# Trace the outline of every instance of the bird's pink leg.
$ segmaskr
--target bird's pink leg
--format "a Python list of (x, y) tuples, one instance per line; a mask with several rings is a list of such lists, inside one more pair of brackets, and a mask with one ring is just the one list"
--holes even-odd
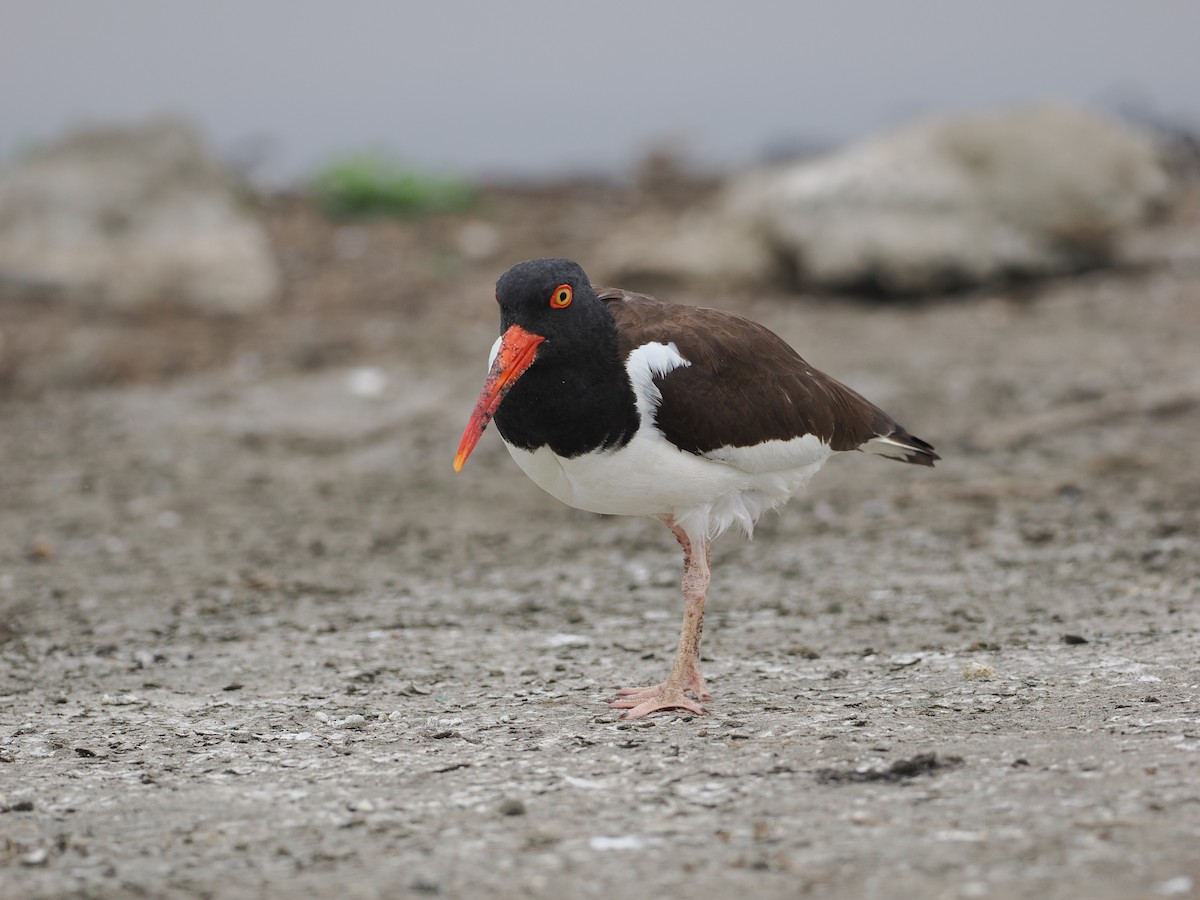
[(609, 707), (628, 710), (620, 718), (639, 718), (660, 710), (683, 709), (699, 715), (708, 714), (699, 701), (710, 700), (700, 669), (699, 659), (703, 622), (703, 609), (710, 578), (711, 547), (707, 538), (694, 545), (681, 528), (667, 520), (668, 526), (684, 550), (684, 572), (682, 587), (685, 603), (684, 618), (677, 652), (671, 672), (666, 681), (654, 686), (622, 689), (618, 691), (618, 698), (610, 703)]

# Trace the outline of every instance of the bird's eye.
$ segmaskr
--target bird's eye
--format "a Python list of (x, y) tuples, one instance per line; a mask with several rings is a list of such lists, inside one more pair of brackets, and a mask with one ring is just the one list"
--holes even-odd
[(557, 309), (563, 309), (570, 305), (573, 295), (573, 291), (571, 286), (567, 284), (561, 284), (553, 290), (550, 299), (550, 307)]

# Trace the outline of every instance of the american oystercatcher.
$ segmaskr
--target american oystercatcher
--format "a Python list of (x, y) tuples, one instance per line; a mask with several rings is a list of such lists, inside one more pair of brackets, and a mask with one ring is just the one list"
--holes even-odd
[(489, 372), (453, 462), (459, 472), (492, 418), (513, 459), (533, 482), (567, 505), (597, 513), (656, 517), (667, 525), (683, 549), (685, 614), (677, 652), (669, 677), (659, 685), (621, 689), (611, 705), (630, 719), (671, 708), (706, 714), (701, 702), (709, 700), (699, 663), (703, 608), (710, 581), (711, 542), (735, 523), (749, 535), (759, 515), (788, 501), (836, 451), (862, 450), (905, 462), (930, 466), (939, 458), (931, 445), (913, 436), (865, 398), (806, 363), (787, 343), (759, 323), (719, 310), (677, 305), (618, 289), (595, 290), (580, 265), (566, 259), (536, 259), (513, 266), (496, 283), (502, 333), (491, 350)]

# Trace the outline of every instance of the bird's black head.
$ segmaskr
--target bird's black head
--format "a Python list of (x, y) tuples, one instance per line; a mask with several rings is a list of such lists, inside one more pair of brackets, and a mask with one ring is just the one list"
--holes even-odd
[[(611, 433), (631, 434), (634, 427), (624, 420), (637, 415), (618, 352), (616, 325), (580, 265), (567, 259), (536, 259), (517, 264), (502, 275), (496, 284), (496, 298), (500, 307), (501, 333), (488, 375), (455, 457), (455, 470), (460, 470), (486, 427), (511, 391), (517, 391), (505, 413), (522, 419), (528, 433), (549, 421), (579, 437), (587, 427), (601, 434), (580, 439), (590, 447), (611, 439)], [(603, 399), (617, 406), (621, 427), (612, 426), (611, 418), (595, 414)], [(598, 389), (603, 396), (599, 401), (592, 394)]]
[(580, 344), (594, 338), (598, 329), (603, 329), (606, 320), (611, 321), (582, 267), (573, 261), (565, 259), (534, 259), (517, 264), (505, 272), (496, 283), (496, 298), (500, 308), (502, 334), (516, 324), (527, 332), (545, 339), (538, 352), (538, 361), (546, 362), (580, 348)]

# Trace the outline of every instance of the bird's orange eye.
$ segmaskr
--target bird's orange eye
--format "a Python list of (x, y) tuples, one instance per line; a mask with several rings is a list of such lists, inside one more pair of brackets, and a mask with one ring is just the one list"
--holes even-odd
[(573, 295), (573, 291), (571, 286), (567, 284), (561, 284), (555, 288), (550, 298), (550, 307), (557, 309), (563, 309), (570, 305)]

